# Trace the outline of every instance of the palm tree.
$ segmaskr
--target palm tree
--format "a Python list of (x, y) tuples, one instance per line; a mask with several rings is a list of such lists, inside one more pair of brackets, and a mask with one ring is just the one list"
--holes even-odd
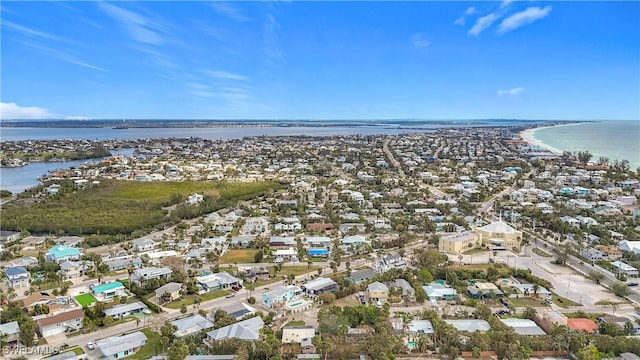
[(540, 286), (537, 284), (533, 284), (532, 289), (535, 297), (538, 297), (538, 293), (540, 289)]

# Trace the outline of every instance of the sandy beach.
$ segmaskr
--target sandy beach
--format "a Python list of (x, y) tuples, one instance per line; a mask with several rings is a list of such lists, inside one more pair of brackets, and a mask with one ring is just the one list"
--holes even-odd
[(534, 137), (537, 130), (554, 127), (571, 126), (581, 124), (579, 123), (572, 123), (570, 124), (566, 124), (547, 126), (533, 128), (525, 130), (519, 133), (519, 136), (525, 141), (531, 145), (539, 147), (549, 151), (556, 154), (562, 154), (563, 151), (543, 143)]

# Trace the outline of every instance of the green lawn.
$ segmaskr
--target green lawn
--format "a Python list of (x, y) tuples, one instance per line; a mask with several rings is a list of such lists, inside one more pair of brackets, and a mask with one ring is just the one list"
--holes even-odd
[(286, 324), (285, 326), (304, 326), (305, 324), (306, 323), (302, 320), (295, 320)]
[(548, 304), (540, 298), (530, 297), (521, 296), (520, 298), (508, 298), (508, 301), (515, 307), (546, 307), (550, 305)]
[(80, 305), (84, 307), (85, 306), (89, 306), (94, 303), (99, 301), (91, 294), (86, 293), (88, 294), (82, 294), (75, 297), (75, 298)]
[(231, 249), (224, 254), (220, 260), (221, 264), (248, 263), (254, 263), (254, 256), (258, 250), (246, 249)]
[(552, 255), (538, 248), (533, 248), (532, 251), (535, 254), (539, 256), (546, 257), (552, 257)]
[(566, 298), (560, 296), (556, 294), (552, 294), (552, 299), (554, 303), (558, 306), (566, 309), (567, 308), (575, 306), (580, 306), (582, 305), (578, 303)]
[(160, 334), (156, 333), (149, 329), (143, 329), (141, 330), (147, 338), (146, 344), (136, 353), (133, 355), (128, 357), (129, 360), (144, 360), (149, 359), (154, 356), (161, 353), (163, 351), (163, 347), (161, 341)]
[(175, 301), (169, 303), (161, 306), (167, 307), (173, 309), (178, 309), (182, 307), (182, 305), (188, 306), (193, 305), (193, 301), (195, 297), (200, 297), (201, 301), (203, 302), (217, 298), (223, 297), (232, 292), (232, 290), (223, 289), (225, 290), (217, 290), (211, 291), (201, 295), (185, 295), (182, 299)]

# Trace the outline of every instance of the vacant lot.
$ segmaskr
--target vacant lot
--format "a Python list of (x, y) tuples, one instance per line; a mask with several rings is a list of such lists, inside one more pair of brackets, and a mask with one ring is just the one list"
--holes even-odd
[(189, 306), (194, 304), (194, 299), (199, 297), (202, 302), (225, 296), (234, 291), (225, 289), (226, 290), (216, 290), (205, 293), (201, 295), (186, 295), (182, 297), (182, 299), (163, 305), (162, 306), (173, 309), (179, 309), (182, 305)]
[(242, 264), (249, 263), (254, 263), (254, 256), (258, 250), (244, 249), (231, 249), (226, 252), (222, 257), (220, 261), (223, 264), (231, 264), (238, 263)]
[(94, 303), (98, 301), (97, 300), (92, 294), (83, 294), (75, 297), (75, 298), (80, 305), (84, 307), (85, 306), (89, 306)]

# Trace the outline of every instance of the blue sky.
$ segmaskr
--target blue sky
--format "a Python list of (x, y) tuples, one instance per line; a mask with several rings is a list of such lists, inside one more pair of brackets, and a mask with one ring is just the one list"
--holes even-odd
[(540, 2), (534, 1), (472, 2), (340, 2), (120, 2), (3, 2), (1, 9), (1, 118), (118, 119), (122, 118), (213, 119), (468, 119), (491, 118), (544, 119), (640, 119), (640, 2)]

